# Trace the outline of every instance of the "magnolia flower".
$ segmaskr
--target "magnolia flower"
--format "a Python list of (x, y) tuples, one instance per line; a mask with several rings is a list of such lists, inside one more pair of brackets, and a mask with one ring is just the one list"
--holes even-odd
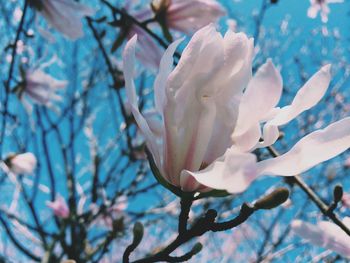
[[(166, 26), (170, 28), (187, 34), (191, 34), (195, 31), (211, 22), (215, 22), (220, 17), (226, 14), (222, 6), (217, 2), (213, 0), (195, 0), (191, 1), (185, 0), (162, 0), (158, 1), (153, 1), (152, 5), (155, 12), (166, 12), (161, 16), (165, 18)], [(158, 69), (163, 52), (156, 41), (143, 29), (135, 24), (125, 29), (127, 32), (127, 38), (131, 39), (134, 35), (138, 35), (139, 46), (135, 53), (137, 57), (144, 65), (153, 69)], [(152, 18), (152, 11), (147, 7), (132, 14), (134, 18), (141, 22)], [(127, 4), (126, 8), (132, 12), (131, 8), (131, 4)]]
[(308, 17), (313, 18), (313, 19), (317, 17), (318, 12), (320, 12), (320, 14), (322, 22), (327, 23), (328, 21), (328, 15), (330, 12), (330, 8), (329, 10), (328, 4), (335, 3), (343, 3), (343, 0), (310, 0), (310, 6), (307, 12)]
[(55, 215), (60, 218), (68, 218), (70, 213), (69, 209), (67, 205), (67, 204), (62, 196), (58, 195), (54, 201), (53, 202), (49, 201), (46, 202), (46, 205), (50, 208), (51, 208), (54, 214)]
[(138, 36), (140, 43), (140, 47), (136, 52), (137, 57), (146, 67), (150, 67), (152, 69), (156, 69), (160, 66), (159, 65), (162, 55), (162, 50), (161, 48), (150, 35), (141, 28), (136, 25), (133, 25), (129, 31), (128, 30), (127, 38), (130, 39), (135, 35), (139, 35)]
[(34, 154), (27, 152), (27, 153), (12, 155), (8, 157), (5, 161), (5, 163), (9, 169), (9, 170), (15, 174), (32, 174), (36, 168), (37, 160)]
[[(253, 150), (260, 147), (267, 147), (276, 142), (279, 136), (279, 127), (289, 122), (306, 110), (316, 105), (325, 93), (330, 82), (330, 65), (325, 66), (318, 72), (299, 90), (291, 104), (281, 108), (276, 107), (282, 94), (282, 78), (270, 60), (261, 66), (252, 79), (253, 39), (248, 39), (245, 34), (228, 31), (223, 38), (213, 25), (209, 25), (196, 32), (184, 50), (177, 66), (173, 70), (173, 53), (182, 40), (178, 40), (169, 46), (161, 60), (159, 72), (154, 84), (155, 107), (159, 115), (159, 123), (148, 122), (138, 109), (135, 85), (133, 80), (137, 37), (132, 38), (128, 43), (123, 55), (125, 84), (129, 104), (136, 121), (145, 138), (147, 146), (161, 175), (168, 183), (185, 191), (206, 191), (210, 189), (221, 189), (235, 194), (243, 191), (259, 176), (270, 175), (292, 176), (303, 172), (322, 162), (335, 156), (348, 149), (350, 144), (350, 118), (346, 118), (332, 124), (324, 129), (312, 133), (304, 137), (289, 151), (279, 157), (258, 162)], [(162, 129), (160, 136), (152, 131)]]
[(76, 40), (84, 35), (83, 31), (83, 27), (81, 19), (86, 16), (92, 16), (95, 12), (94, 10), (84, 5), (73, 0), (31, 0), (31, 3), (40, 13), (47, 21), (53, 27), (67, 37), (72, 40)]
[[(160, 60), (162, 56), (162, 49), (152, 37), (142, 28), (135, 24), (131, 24), (124, 27), (120, 33), (122, 37), (126, 36), (127, 39), (131, 39), (134, 35), (138, 35), (138, 40), (139, 38), (140, 46), (138, 50), (137, 48), (136, 54), (137, 58), (147, 67), (149, 67), (156, 70), (159, 66)], [(125, 8), (128, 12), (130, 12), (135, 19), (141, 22), (148, 19), (152, 18), (152, 11), (148, 8), (142, 9), (134, 13), (132, 9), (132, 5), (131, 1), (126, 3)]]
[(220, 17), (226, 14), (225, 10), (217, 1), (213, 0), (194, 0), (190, 1), (186, 0), (156, 0), (152, 2), (152, 6), (155, 12), (159, 12), (166, 11), (163, 15), (165, 18), (166, 25), (170, 28), (187, 34), (191, 34), (195, 31), (212, 22), (216, 22)]
[[(24, 86), (22, 90), (20, 90), (20, 96), (24, 95), (29, 98), (33, 102), (36, 104), (43, 105), (48, 107), (52, 106), (52, 101), (61, 101), (61, 97), (56, 93), (59, 89), (63, 89), (67, 86), (68, 82), (63, 80), (58, 80), (43, 71), (43, 67), (39, 68), (28, 69), (25, 73), (24, 80)], [(30, 112), (31, 110), (31, 106), (25, 99), (24, 101), (25, 105)]]
[[(326, 221), (320, 221), (315, 225), (301, 221), (302, 220), (294, 220), (291, 225), (294, 232), (302, 238), (306, 240), (312, 244), (316, 246), (322, 247), (333, 251), (345, 257), (350, 258), (350, 238), (340, 227), (333, 223)], [(342, 222), (348, 227), (350, 227), (350, 217), (346, 217)]]

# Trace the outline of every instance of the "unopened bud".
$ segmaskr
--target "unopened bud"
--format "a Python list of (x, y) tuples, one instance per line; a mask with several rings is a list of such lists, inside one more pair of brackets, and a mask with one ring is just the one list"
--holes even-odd
[(133, 236), (134, 234), (133, 240), (133, 244), (135, 247), (139, 245), (143, 237), (144, 232), (144, 228), (142, 224), (143, 223), (137, 222), (136, 222), (133, 229)]
[(338, 203), (339, 202), (342, 200), (343, 196), (343, 187), (340, 185), (336, 185), (334, 188), (333, 192), (334, 202)]
[(286, 188), (280, 188), (276, 189), (269, 194), (261, 198), (257, 201), (255, 202), (254, 207), (256, 209), (272, 209), (282, 204), (288, 199), (289, 195), (289, 190)]
[(198, 242), (198, 243), (195, 244), (190, 253), (192, 254), (190, 255), (195, 255), (197, 254), (202, 250), (203, 246), (202, 244)]

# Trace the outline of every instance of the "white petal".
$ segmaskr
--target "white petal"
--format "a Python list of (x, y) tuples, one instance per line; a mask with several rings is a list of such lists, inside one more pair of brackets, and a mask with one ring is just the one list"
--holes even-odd
[(166, 91), (165, 91), (167, 79), (173, 68), (173, 56), (178, 46), (183, 40), (185, 38), (181, 38), (172, 43), (166, 50), (160, 62), (159, 71), (159, 72), (155, 80), (154, 87), (155, 102), (156, 108), (160, 114), (161, 112), (162, 114), (165, 101), (165, 97)]
[(312, 243), (312, 244), (317, 246), (321, 246), (323, 245), (324, 235), (323, 231), (316, 226), (309, 223), (304, 222), (300, 220), (294, 220), (291, 225), (292, 229), (296, 234)]
[(252, 74), (252, 65), (253, 43), (253, 39), (248, 39), (246, 35), (242, 33), (235, 33), (228, 30), (224, 37), (224, 65), (221, 74), (218, 78), (221, 82), (217, 81), (214, 85), (220, 85), (215, 99), (216, 101), (217, 114), (212, 135), (204, 161), (208, 163), (211, 163), (225, 153), (226, 149), (232, 145), (231, 136), (237, 121), (240, 102), (243, 91), (247, 86)]
[[(249, 83), (240, 103), (238, 120), (234, 131), (232, 137), (233, 142), (241, 148), (245, 150), (250, 150), (250, 148), (256, 145), (260, 137), (260, 128), (258, 133), (257, 128), (261, 120), (263, 120), (272, 110), (278, 103), (282, 92), (282, 79), (279, 73), (270, 60), (268, 60), (264, 65), (260, 67), (258, 71)], [(255, 137), (245, 135), (247, 134), (256, 134)], [(246, 141), (248, 136), (252, 140)]]
[(319, 246), (328, 249), (332, 250), (346, 257), (350, 257), (350, 237), (341, 229), (335, 224), (330, 222), (324, 221), (319, 222), (315, 225), (298, 220), (294, 220), (291, 225), (292, 229), (295, 233), (315, 246)]
[(347, 150), (350, 146), (350, 116), (334, 123), (323, 129), (314, 132), (304, 137), (288, 152), (278, 157), (262, 161), (258, 163), (258, 173), (261, 174), (270, 175), (293, 176), (303, 172), (313, 167), (318, 164), (328, 160)]
[(320, 10), (320, 8), (319, 4), (313, 4), (315, 5), (311, 5), (308, 10), (307, 13), (308, 17), (313, 18), (313, 19), (316, 18), (317, 14)]
[(278, 127), (276, 126), (265, 124), (263, 130), (263, 141), (256, 146), (260, 148), (265, 147), (267, 147), (275, 143), (279, 137), (280, 134), (279, 131)]
[(138, 108), (136, 90), (133, 78), (134, 74), (135, 54), (136, 44), (137, 40), (137, 36), (135, 36), (127, 43), (123, 53), (123, 67), (125, 82), (126, 92), (128, 101), (130, 105), (131, 110), (136, 121), (141, 131), (145, 137), (147, 145), (152, 153), (159, 169), (160, 166), (160, 158), (155, 136), (152, 132), (147, 122), (140, 112)]
[(181, 172), (181, 177), (191, 175), (200, 183), (206, 186), (214, 189), (225, 190), (231, 193), (240, 193), (247, 189), (247, 188), (257, 176), (255, 167), (256, 161), (256, 155), (249, 153), (244, 153), (240, 152), (233, 148), (229, 148), (223, 156), (218, 159), (213, 163), (205, 169), (197, 172), (193, 172), (185, 170)]
[(317, 104), (322, 98), (326, 92), (328, 88), (331, 78), (330, 69), (330, 65), (326, 65), (320, 70), (315, 74), (307, 82), (297, 93), (291, 105), (286, 106), (282, 108), (275, 118), (269, 122), (270, 125), (274, 125), (278, 126), (283, 125), (289, 122), (303, 112), (311, 108)]

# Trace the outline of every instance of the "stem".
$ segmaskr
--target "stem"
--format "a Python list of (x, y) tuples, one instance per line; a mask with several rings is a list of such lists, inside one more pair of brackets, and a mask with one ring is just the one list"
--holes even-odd
[(5, 88), (4, 107), (4, 116), (2, 120), (2, 128), (0, 136), (0, 157), (1, 159), (4, 142), (3, 144), (3, 142), (5, 134), (6, 126), (6, 118), (9, 99), (10, 87), (11, 82), (13, 74), (16, 57), (17, 51), (17, 44), (20, 39), (20, 36), (23, 29), (24, 22), (28, 7), (28, 0), (25, 0), (23, 10), (22, 16), (18, 27), (16, 35), (14, 45), (13, 43), (11, 58), (12, 58), (9, 71), (8, 78), (5, 84)]
[[(322, 213), (322, 214), (330, 219), (343, 230), (346, 234), (350, 236), (350, 231), (348, 227), (340, 220), (338, 216), (331, 211), (329, 210), (329, 206), (321, 200), (317, 194), (306, 184), (300, 176), (301, 175), (297, 175), (293, 177), (291, 177), (294, 183), (300, 187), (308, 196), (319, 209)], [(273, 146), (269, 146), (268, 149), (271, 155), (275, 157), (281, 156), (280, 155), (280, 154)]]

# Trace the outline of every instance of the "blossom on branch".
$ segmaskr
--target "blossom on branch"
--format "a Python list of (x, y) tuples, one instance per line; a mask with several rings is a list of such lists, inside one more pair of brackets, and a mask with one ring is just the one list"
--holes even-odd
[(71, 40), (76, 40), (84, 35), (83, 29), (83, 25), (81, 19), (86, 16), (90, 16), (94, 15), (95, 11), (91, 8), (87, 6), (72, 0), (30, 0), (31, 5), (38, 10), (40, 14), (44, 17), (51, 26)]
[(32, 174), (36, 168), (37, 160), (34, 154), (33, 154), (29, 152), (25, 153), (12, 155), (6, 158), (6, 160), (4, 161), (6, 165), (12, 173), (17, 174)]
[[(292, 229), (297, 235), (311, 243), (313, 245), (325, 248), (333, 251), (345, 257), (350, 258), (350, 238), (340, 227), (333, 223), (326, 221), (320, 221), (315, 225), (299, 220), (294, 220), (292, 223)], [(342, 222), (348, 227), (350, 227), (350, 218), (346, 217)]]
[[(281, 97), (283, 84), (281, 76), (269, 59), (252, 78), (253, 41), (244, 34), (228, 31), (223, 38), (213, 25), (209, 25), (196, 32), (183, 52), (177, 66), (173, 70), (173, 54), (182, 40), (178, 40), (169, 46), (161, 60), (159, 72), (154, 84), (155, 107), (159, 114), (158, 128), (154, 128), (155, 122), (149, 123), (139, 111), (135, 85), (133, 81), (137, 36), (130, 40), (124, 51), (124, 73), (127, 96), (132, 112), (139, 127), (145, 136), (146, 142), (161, 176), (166, 182), (187, 192), (198, 191), (206, 191), (213, 189), (225, 190), (231, 193), (242, 193), (254, 180), (262, 175), (271, 175), (292, 176), (303, 172), (322, 162), (334, 157), (350, 147), (350, 118), (346, 118), (330, 125), (324, 129), (309, 134), (299, 141), (290, 151), (278, 157), (257, 162), (257, 157), (253, 152), (256, 148), (267, 147), (276, 142), (279, 136), (278, 127), (286, 124), (318, 103), (326, 92), (330, 82), (330, 65), (325, 66), (318, 72), (299, 90), (291, 104), (282, 108), (276, 107)], [(151, 131), (160, 129), (164, 132), (159, 136)]]
[(328, 21), (328, 14), (330, 13), (330, 9), (328, 6), (328, 4), (335, 3), (343, 3), (343, 0), (310, 0), (310, 6), (308, 9), (307, 13), (308, 17), (315, 19), (320, 11), (320, 14), (322, 22), (327, 23)]
[(68, 82), (64, 80), (59, 80), (54, 78), (50, 75), (44, 72), (43, 69), (45, 67), (37, 67), (26, 70), (24, 76), (24, 85), (18, 90), (19, 96), (22, 100), (25, 106), (30, 113), (33, 107), (30, 104), (25, 98), (29, 98), (32, 103), (36, 104), (51, 107), (53, 106), (53, 101), (61, 101), (61, 96), (56, 92), (67, 87)]
[(47, 201), (46, 204), (49, 208), (51, 208), (54, 214), (55, 215), (60, 218), (68, 218), (70, 213), (69, 208), (66, 202), (62, 196), (58, 195), (56, 199), (52, 202), (51, 201)]
[(226, 15), (226, 11), (217, 1), (213, 0), (194, 0), (190, 1), (186, 0), (156, 0), (152, 2), (152, 6), (155, 13), (161, 14), (165, 21), (166, 26), (170, 28), (184, 33), (189, 35), (211, 22), (215, 22), (222, 16)]

